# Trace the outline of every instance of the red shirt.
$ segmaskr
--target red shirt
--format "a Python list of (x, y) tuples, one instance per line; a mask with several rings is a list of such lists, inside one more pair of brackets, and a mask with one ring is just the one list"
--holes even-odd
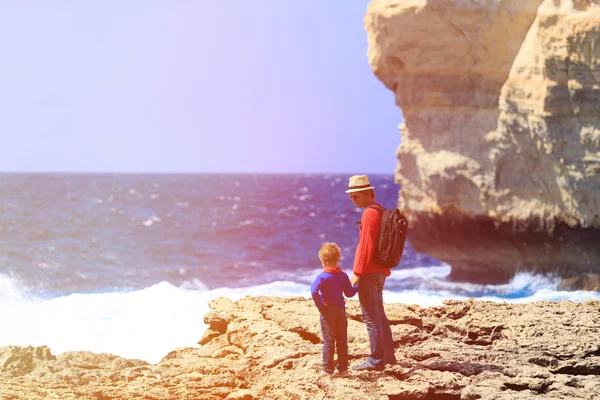
[[(365, 208), (361, 218), (359, 238), (358, 245), (356, 249), (353, 270), (354, 274), (358, 276), (378, 272), (383, 272), (386, 276), (390, 276), (391, 272), (389, 268), (383, 268), (379, 266), (372, 260), (375, 253), (379, 236), (381, 224), (381, 215), (378, 210), (371, 208)], [(381, 207), (379, 203), (372, 204)]]

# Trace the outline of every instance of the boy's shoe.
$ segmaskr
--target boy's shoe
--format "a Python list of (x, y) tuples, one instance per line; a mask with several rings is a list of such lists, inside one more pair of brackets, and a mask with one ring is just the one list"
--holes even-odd
[(338, 374), (342, 377), (349, 377), (350, 375), (349, 371), (345, 370), (343, 371), (338, 371)]
[(319, 376), (332, 376), (333, 374), (333, 372), (329, 372), (325, 370), (320, 370), (319, 372)]
[(357, 366), (353, 366), (352, 369), (356, 371), (382, 371), (386, 368), (384, 366), (380, 367), (376, 367), (367, 361), (366, 361), (361, 364)]

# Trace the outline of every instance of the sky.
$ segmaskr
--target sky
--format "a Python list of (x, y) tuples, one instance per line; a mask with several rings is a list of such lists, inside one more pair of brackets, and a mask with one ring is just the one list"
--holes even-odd
[(256, 0), (250, 1), (166, 0), (55, 0), (50, 2), (12, 1), (0, 2), (0, 172), (21, 172), (304, 173), (393, 173), (396, 164), (395, 151), (401, 140), (397, 126), (402, 120), (401, 110), (394, 104), (394, 96), (374, 75), (366, 58), (367, 36), (362, 23), (368, 0)]

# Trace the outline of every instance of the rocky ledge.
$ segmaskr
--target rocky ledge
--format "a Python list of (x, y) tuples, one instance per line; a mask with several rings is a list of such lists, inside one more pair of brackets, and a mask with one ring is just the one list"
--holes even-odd
[(452, 265), (452, 279), (493, 283), (507, 282), (520, 269), (562, 275), (564, 288), (600, 290), (600, 139), (600, 0), (373, 0), (368, 6), (365, 22), (369, 45), (368, 58), (375, 75), (395, 94), (396, 104), (402, 109), (404, 120), (400, 127), (402, 141), (397, 151), (398, 161), (396, 180), (401, 186), (399, 205), (411, 222), (410, 241), (415, 249), (445, 261)]
[[(600, 394), (600, 302), (541, 302), (526, 304), (512, 304), (475, 301), (447, 301), (442, 306), (423, 308), (414, 305), (392, 304), (386, 306), (393, 332), (398, 363), (382, 372), (353, 372), (349, 378), (319, 376), (322, 349), (318, 313), (311, 300), (301, 298), (247, 297), (236, 302), (221, 298), (210, 302), (211, 310), (204, 318), (209, 327), (200, 341), (201, 347), (175, 349), (154, 366), (139, 360), (127, 360), (110, 354), (97, 354), (81, 351), (52, 355), (46, 347), (7, 347), (0, 349), (0, 399), (71, 399), (94, 400), (127, 399), (234, 399), (241, 400), (264, 399), (421, 399), (458, 400), (487, 399), (591, 399)], [(368, 354), (369, 343), (357, 301), (349, 301), (347, 307), (349, 319), (349, 345), (351, 364), (361, 363)]]

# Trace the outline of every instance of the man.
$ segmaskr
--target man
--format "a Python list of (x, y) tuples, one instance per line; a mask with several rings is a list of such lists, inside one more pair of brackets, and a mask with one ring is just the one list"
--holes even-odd
[(381, 204), (375, 203), (375, 192), (366, 175), (356, 175), (349, 178), (349, 187), (347, 191), (349, 197), (356, 206), (363, 209), (360, 225), (359, 240), (355, 255), (352, 278), (350, 278), (352, 285), (358, 284), (358, 293), (363, 319), (367, 327), (370, 343), (370, 354), (366, 361), (352, 369), (357, 371), (368, 370), (384, 370), (386, 364), (395, 365), (396, 361), (394, 353), (394, 345), (390, 325), (384, 310), (382, 293), (386, 278), (391, 275), (390, 269), (378, 266), (374, 260), (381, 224), (381, 215), (377, 209), (367, 207), (375, 205), (382, 209)]

